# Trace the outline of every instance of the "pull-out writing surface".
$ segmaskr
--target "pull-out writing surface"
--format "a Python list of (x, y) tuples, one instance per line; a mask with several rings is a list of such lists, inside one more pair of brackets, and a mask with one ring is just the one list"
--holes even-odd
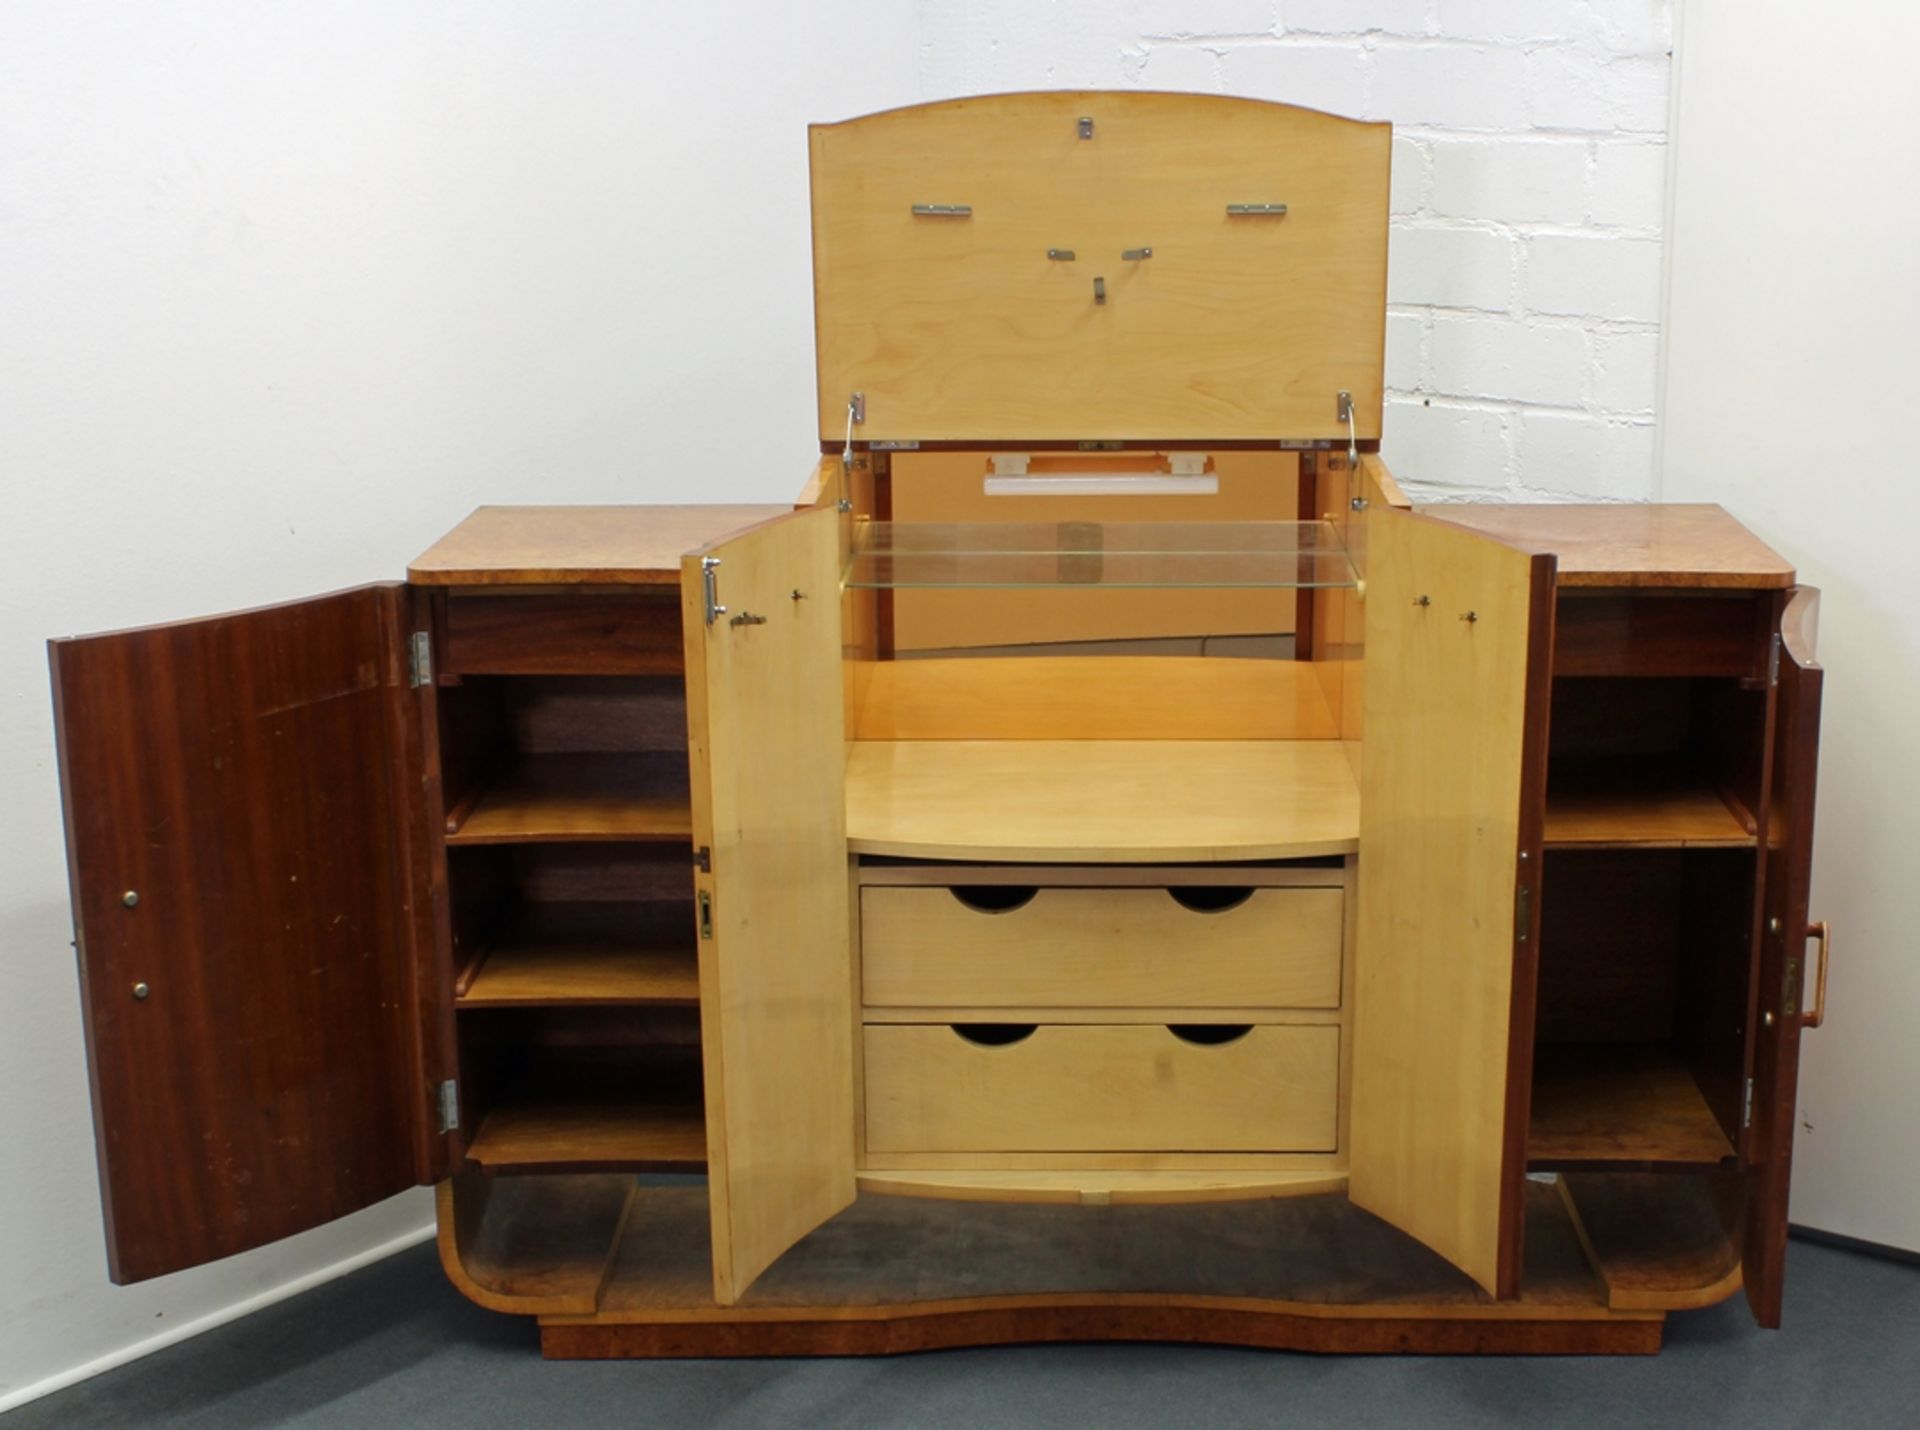
[(403, 634), (404, 587), (380, 586), (230, 616), (52, 643), (51, 654), (75, 920), (110, 1268), (122, 1284), (193, 1266), (309, 1229), (433, 1177), (441, 1144), (427, 1130), (428, 1076), (420, 1050), (422, 975), (414, 933), (427, 879), (414, 850), (421, 771), (405, 767), (413, 756)]
[(1350, 1185), (1353, 1200), (1446, 1256), (1494, 1295), (1517, 1293), (1529, 1080), (1554, 560), (1440, 521), (1376, 505), (1368, 512), (1369, 574), (1365, 596), (1366, 648)]
[(1764, 1327), (1779, 1327), (1781, 1316), (1800, 1033), (1824, 996), (1824, 962), (1810, 967), (1805, 959), (1814, 934), (1809, 922), (1812, 840), (1823, 671), (1814, 658), (1812, 625), (1819, 592), (1797, 587), (1783, 614), (1778, 649), (1778, 690), (1764, 868), (1766, 921), (1760, 939), (1758, 1006), (1753, 1075), (1751, 1141), (1756, 1163), (1749, 1180), (1743, 1255), (1744, 1288), (1757, 1320)]
[(715, 1297), (730, 1306), (777, 1256), (854, 1199), (852, 999), (837, 511), (816, 509), (769, 522), (684, 559), (683, 592), (694, 843), (707, 849), (710, 869), (695, 873), (700, 929), (698, 946)]

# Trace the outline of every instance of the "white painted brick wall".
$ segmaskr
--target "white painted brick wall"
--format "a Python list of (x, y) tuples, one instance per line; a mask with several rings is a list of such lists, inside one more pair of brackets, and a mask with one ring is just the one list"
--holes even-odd
[(1651, 495), (1673, 0), (946, 0), (921, 0), (921, 88), (929, 98), (1027, 87), (1136, 86), (1235, 93), (1394, 122), (1385, 456), (1406, 483), (1427, 497), (1497, 495), (1511, 499), (1636, 500)]

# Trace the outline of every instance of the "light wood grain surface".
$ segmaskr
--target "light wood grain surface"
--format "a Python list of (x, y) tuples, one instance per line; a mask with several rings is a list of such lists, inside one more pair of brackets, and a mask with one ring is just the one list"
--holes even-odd
[(790, 515), (710, 548), (729, 613), (709, 626), (703, 619), (699, 554), (687, 556), (683, 596), (695, 840), (711, 849), (711, 871), (695, 873), (696, 895), (711, 898), (711, 936), (698, 939), (715, 1298), (730, 1305), (781, 1253), (854, 1197), (853, 975), (844, 814), (844, 699), (841, 666), (838, 512), (827, 507)]
[(555, 585), (582, 584), (676, 586), (684, 554), (787, 511), (784, 505), (743, 505), (577, 506), (481, 506), (409, 566), (408, 577), (415, 584), (439, 586)]
[(1333, 739), (1339, 734), (1311, 664), (1281, 659), (1086, 654), (1061, 656), (949, 657), (874, 662), (859, 711), (856, 738), (863, 740), (962, 739), (983, 740), (1190, 740)]
[(1339, 1029), (1328, 1026), (1258, 1025), (1233, 1042), (1196, 1046), (1163, 1026), (1041, 1026), (1019, 1042), (983, 1047), (945, 1026), (868, 1025), (865, 1036), (867, 1146), (875, 1152), (954, 1151), (1332, 1151), (1335, 1143)]
[(697, 1171), (706, 1164), (706, 1139), (699, 1104), (649, 1102), (641, 1097), (557, 1095), (511, 1101), (487, 1112), (467, 1148), (474, 1163), (493, 1170), (588, 1168), (623, 1166), (656, 1171)]
[(1359, 789), (1337, 741), (1033, 741), (857, 741), (848, 748), (847, 839), (854, 852), (959, 859), (1020, 859), (1098, 863), (1282, 858), (1344, 853), (1358, 847)]
[(697, 967), (690, 928), (682, 946), (640, 947), (613, 942), (594, 944), (574, 942), (546, 945), (530, 942), (504, 945), (490, 951), (458, 1003), (463, 1007), (490, 1007), (619, 1004), (695, 1005), (698, 1000)]
[(1515, 961), (1515, 906), (1534, 557), (1468, 531), (1377, 506), (1367, 513), (1369, 552), (1359, 905), (1351, 1131), (1353, 1200), (1437, 1250), (1493, 1293), (1502, 1275), (1501, 1205), (1519, 1189), (1504, 1182), (1511, 1004)]
[(1446, 503), (1420, 507), (1425, 514), (1558, 557), (1558, 584), (1563, 587), (1637, 587), (1783, 589), (1794, 584), (1794, 567), (1717, 504), (1508, 504)]
[(861, 1191), (942, 1199), (1060, 1203), (1092, 1206), (1250, 1200), (1340, 1191), (1347, 1184), (1344, 1171), (1137, 1171), (994, 1169), (973, 1170), (864, 1170), (857, 1179)]
[[(866, 394), (865, 439), (1343, 437), (1335, 394), (1352, 391), (1362, 438), (1380, 435), (1390, 128), (1266, 102), (1188, 94), (1061, 92), (993, 95), (903, 108), (811, 130), (820, 435), (840, 440), (850, 392)], [(1228, 204), (1287, 203), (1285, 216), (1229, 217)], [(967, 217), (916, 217), (914, 204), (970, 204)], [(1094, 119), (1092, 138), (1078, 138), (1078, 117)], [(1094, 278), (1105, 279), (1106, 302), (1095, 302)], [(1122, 251), (1146, 247), (1152, 257), (1127, 260)]]
[(1183, 907), (1167, 890), (1049, 888), (1019, 907), (993, 913), (973, 908), (943, 889), (868, 888), (862, 894), (862, 958), (865, 1002), (870, 1005), (983, 1007), (1333, 1007), (1339, 1002), (1342, 889), (1257, 889), (1242, 903), (1212, 913)]

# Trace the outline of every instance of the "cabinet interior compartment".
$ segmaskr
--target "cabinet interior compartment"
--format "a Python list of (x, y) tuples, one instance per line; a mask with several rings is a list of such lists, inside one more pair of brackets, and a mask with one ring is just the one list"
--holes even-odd
[(523, 1005), (610, 1004), (698, 1005), (698, 982), (692, 868), (687, 852), (669, 845), (633, 843), (612, 845), (531, 844), (455, 847), (449, 853), (456, 1006), (463, 1010)]
[(617, 1170), (690, 1172), (704, 1169), (706, 1154), (697, 1009), (673, 1007), (531, 1007), (464, 1010), (459, 1023), (463, 1123), (471, 1128), (466, 1149), (469, 1161), (491, 1172), (529, 1172)]
[(447, 844), (629, 840), (687, 841), (691, 834), (685, 693), (682, 681), (674, 676), (475, 677), (441, 688), (441, 753)]
[(1562, 677), (1553, 682), (1545, 842), (1549, 847), (1628, 848), (1754, 848), (1767, 708), (1764, 691), (1730, 678), (1617, 677)]
[(1528, 1167), (1535, 1169), (1602, 1168), (1715, 1168), (1733, 1158), (1741, 1127), (1755, 857), (1752, 850), (1653, 848), (1548, 851), (1544, 871)]

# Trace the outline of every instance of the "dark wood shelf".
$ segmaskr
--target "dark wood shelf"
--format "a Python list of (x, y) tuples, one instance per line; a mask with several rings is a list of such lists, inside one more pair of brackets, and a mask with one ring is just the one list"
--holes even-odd
[(466, 813), (451, 816), (445, 842), (451, 846), (537, 842), (608, 841), (690, 842), (692, 825), (684, 755), (630, 753), (547, 754), (524, 757), (480, 792)]
[(1636, 756), (1554, 761), (1550, 768), (1544, 832), (1544, 844), (1549, 848), (1754, 848), (1757, 835), (1719, 793), (1677, 761)]
[(701, 1172), (707, 1167), (703, 1109), (697, 1101), (646, 1101), (602, 1096), (573, 1096), (545, 1091), (498, 1105), (485, 1114), (467, 1149), (470, 1160), (491, 1172), (630, 1171), (641, 1172)]
[(1735, 1155), (1733, 1148), (1690, 1071), (1672, 1050), (1657, 1044), (1547, 1044), (1537, 1049), (1527, 1156), (1529, 1170), (1672, 1169), (1706, 1170), (1718, 1167)]

